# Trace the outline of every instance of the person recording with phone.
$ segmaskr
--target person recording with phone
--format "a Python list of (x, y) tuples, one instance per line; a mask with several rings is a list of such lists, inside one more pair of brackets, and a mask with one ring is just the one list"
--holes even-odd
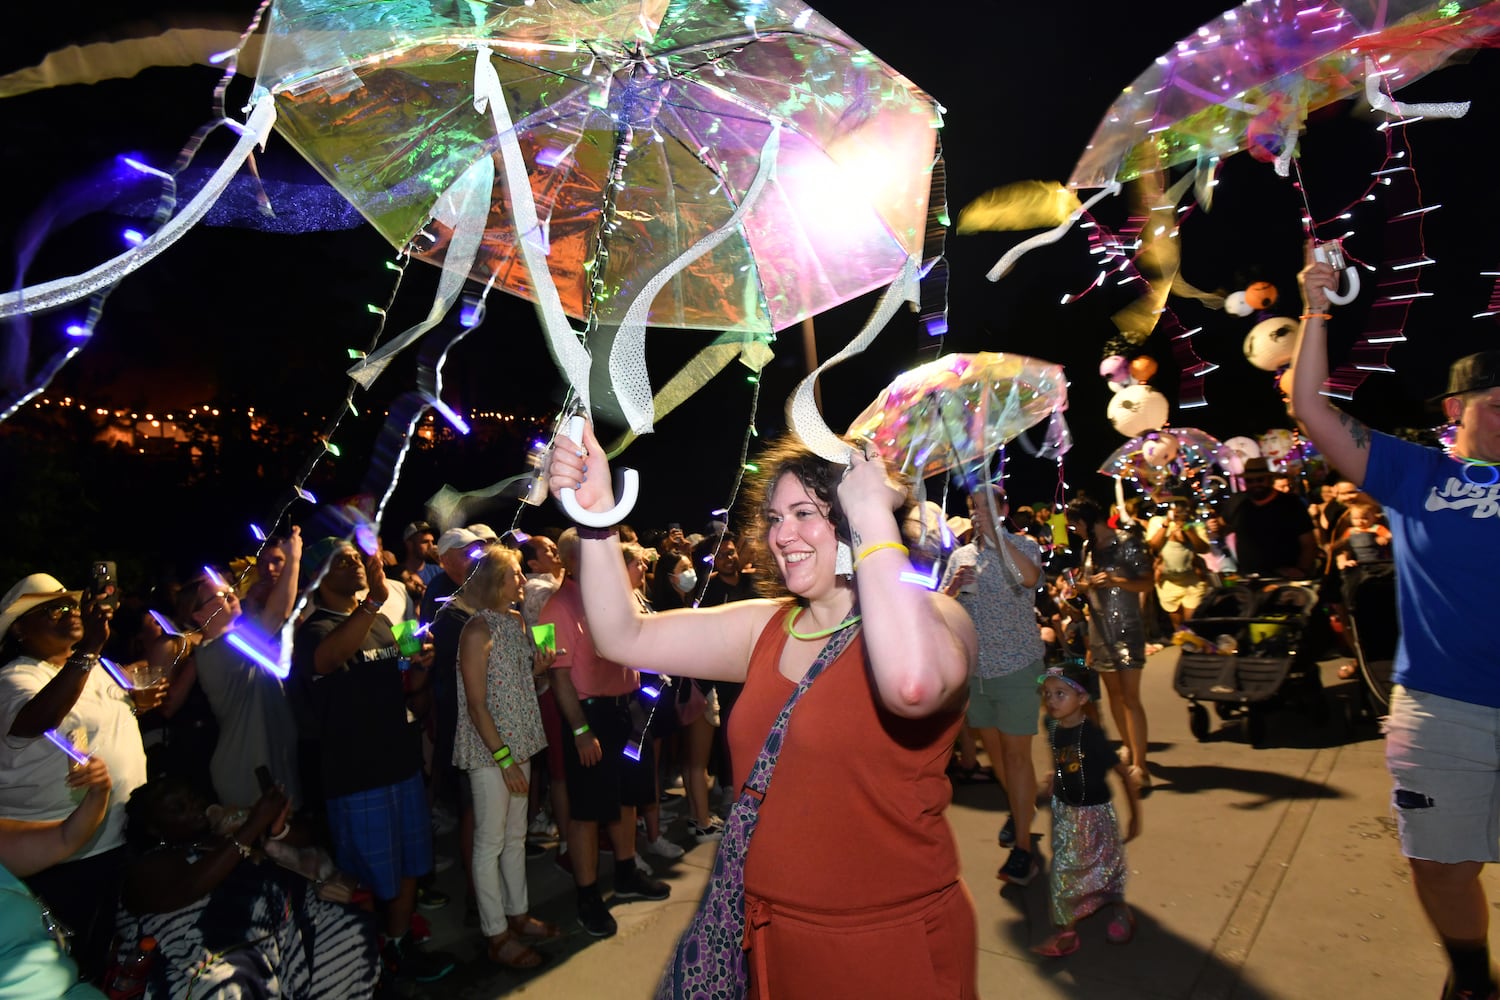
[(86, 979), (102, 975), (113, 928), (114, 899), (124, 862), (124, 805), (131, 791), (146, 781), (146, 758), (134, 713), (152, 709), (166, 696), (164, 683), (128, 690), (99, 665), (113, 609), (101, 596), (68, 589), (50, 574), (34, 573), (13, 585), (0, 601), (0, 731), (5, 734), (0, 743), (0, 818), (31, 821), (61, 820), (78, 805), (67, 782), (71, 760), (45, 737), (52, 730), (81, 752), (102, 759), (112, 778), (115, 792), (102, 825), (71, 859), (39, 870), (26, 879), (28, 886), (75, 935), (73, 953)]

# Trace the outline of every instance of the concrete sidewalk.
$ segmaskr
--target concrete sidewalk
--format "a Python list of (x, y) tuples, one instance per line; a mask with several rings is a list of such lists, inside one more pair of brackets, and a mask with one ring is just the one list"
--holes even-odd
[[(1372, 721), (1348, 722), (1344, 709), (1358, 705), (1357, 682), (1338, 682), (1331, 662), (1323, 670), (1334, 711), (1322, 726), (1285, 711), (1270, 717), (1268, 749), (1251, 749), (1240, 722), (1220, 723), (1201, 744), (1188, 733), (1186, 703), (1171, 690), (1176, 651), (1169, 648), (1150, 659), (1142, 688), (1151, 728), (1154, 793), (1143, 805), (1143, 834), (1129, 846), (1129, 900), (1138, 917), (1137, 937), (1124, 948), (1107, 944), (1103, 917), (1081, 924), (1082, 950), (1063, 960), (1041, 960), (1027, 950), (1049, 934), (1045, 876), (1024, 888), (1002, 887), (993, 874), (1004, 858), (995, 836), (1005, 817), (1003, 795), (992, 783), (959, 786), (949, 814), (978, 911), (980, 990), (987, 997), (1027, 998), (1086, 997), (1108, 1000), (1305, 998), (1337, 991), (1351, 997), (1437, 998), (1445, 973), (1445, 959), (1415, 900), (1390, 813), (1382, 743)], [(712, 860), (713, 844), (697, 845), (680, 861), (655, 865), (674, 890), (670, 901), (616, 904), (617, 936), (600, 942), (587, 937), (573, 920), (572, 883), (546, 856), (529, 866), (533, 911), (566, 927), (567, 936), (544, 947), (550, 961), (526, 976), (495, 969), (483, 961), (478, 929), (461, 927), (463, 890), (456, 869), (441, 878), (455, 902), (433, 915), (434, 946), (458, 952), (467, 962), (448, 979), (414, 995), (487, 999), (513, 993), (539, 998), (648, 998), (676, 937), (696, 907)], [(1048, 812), (1042, 808), (1033, 831), (1046, 854)], [(1036, 755), (1040, 772), (1048, 768), (1040, 738)], [(604, 859), (602, 885), (609, 886), (610, 861)]]

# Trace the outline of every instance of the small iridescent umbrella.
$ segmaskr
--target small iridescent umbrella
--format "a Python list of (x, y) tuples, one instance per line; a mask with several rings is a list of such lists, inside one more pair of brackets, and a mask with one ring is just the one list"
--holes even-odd
[(1218, 439), (1197, 428), (1163, 428), (1127, 440), (1105, 460), (1097, 471), (1102, 475), (1130, 477), (1153, 480), (1168, 475), (1181, 479), (1201, 473), (1212, 465), (1227, 466), (1232, 454)]
[(907, 371), (893, 380), (850, 425), (847, 435), (868, 440), (891, 466), (916, 479), (925, 479), (954, 469), (981, 467), (995, 452), (1029, 428), (1051, 417), (1046, 440), (1039, 453), (1052, 457), (1060, 456), (1072, 442), (1063, 414), (1067, 406), (1066, 379), (1062, 365), (1017, 355), (979, 353), (947, 355)]

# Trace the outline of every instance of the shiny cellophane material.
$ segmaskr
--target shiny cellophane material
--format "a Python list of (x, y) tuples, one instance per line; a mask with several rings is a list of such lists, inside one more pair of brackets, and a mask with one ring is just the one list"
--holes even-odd
[[(797, 3), (536, 0), (531, 4), (389, 0), (276, 0), (257, 86), (277, 96), (278, 130), (396, 246), (416, 243), (417, 255), (441, 264), (450, 232), (432, 219), (438, 198), (468, 164), (499, 149), (490, 115), (473, 108), (476, 47), (487, 46), (504, 89), (549, 245), (548, 265), (569, 316), (615, 322), (650, 276), (725, 222), (745, 195), (774, 121), (783, 125), (774, 177), (734, 236), (689, 266), (658, 295), (649, 316), (650, 325), (727, 331), (752, 340), (893, 280), (908, 255), (921, 252), (939, 114), (931, 99), (813, 11)], [(509, 206), (498, 183), (473, 279), (534, 299), (516, 244)]]
[(889, 463), (912, 477), (927, 478), (970, 463), (979, 462), (1028, 428), (1066, 407), (1066, 379), (1061, 365), (1022, 356), (987, 352), (947, 355), (899, 375), (849, 426), (848, 436), (869, 440)]
[(1500, 4), (1489, 0), (1346, 0), (1341, 4), (1310, 0), (1251, 0), (1220, 15), (1174, 45), (1124, 90), (1106, 113), (1069, 180), (1071, 188), (1095, 188), (1174, 165), (1230, 155), (1301, 122), (1308, 112), (1363, 91), (1366, 58), (1373, 60), (1383, 75), (1383, 88), (1393, 91), (1438, 68), (1461, 49), (1495, 44), (1500, 24)]

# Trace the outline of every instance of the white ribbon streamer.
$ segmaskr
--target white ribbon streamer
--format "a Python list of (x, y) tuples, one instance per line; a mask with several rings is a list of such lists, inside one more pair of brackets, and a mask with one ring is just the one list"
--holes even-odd
[(267, 94), (255, 103), (237, 144), (199, 192), (181, 211), (138, 245), (101, 265), (81, 274), (55, 280), (0, 295), (0, 318), (50, 310), (87, 297), (100, 290), (115, 284), (171, 246), (208, 213), (256, 146), (263, 148), (276, 119), (274, 100)]
[(476, 53), (476, 109), (490, 111), (499, 141), (503, 169), (502, 182), (510, 197), (513, 224), (525, 267), (535, 295), (539, 316), (554, 360), (570, 383), (584, 411), (589, 411), (589, 387), (590, 355), (566, 316), (546, 260), (547, 252), (545, 235), (539, 222), (534, 198), (521, 149), (498, 76), (491, 63), (491, 51), (480, 45)]
[(1370, 58), (1365, 59), (1365, 96), (1374, 109), (1395, 117), (1414, 117), (1456, 119), (1465, 116), (1470, 108), (1472, 102), (1416, 103), (1397, 102), (1380, 87), (1384, 74)]
[(441, 322), (457, 300), (478, 256), (488, 218), (495, 175), (493, 161), (489, 155), (483, 155), (469, 166), (442, 194), (435, 208), (434, 218), (451, 228), (452, 236), (443, 260), (442, 275), (428, 315), (347, 370), (351, 378), (368, 390), (395, 356)]
[(1119, 181), (1113, 180), (1086, 201), (1069, 215), (1065, 221), (1052, 229), (1028, 238), (1007, 251), (986, 276), (991, 281), (997, 281), (1009, 272), (1019, 258), (1033, 249), (1057, 242), (1076, 223), (1079, 218), (1107, 195), (1119, 194), (1121, 187)]
[(609, 359), (609, 371), (613, 391), (631, 430), (634, 434), (651, 433), (653, 426), (652, 393), (645, 360), (646, 319), (651, 305), (663, 287), (682, 270), (736, 232), (743, 217), (754, 204), (773, 175), (779, 149), (781, 124), (773, 121), (771, 130), (761, 151), (757, 171), (741, 202), (726, 222), (718, 229), (701, 239), (651, 278), (633, 300), (619, 326)]
[(817, 406), (815, 394), (816, 381), (825, 370), (862, 352), (882, 330), (903, 302), (915, 302), (919, 299), (917, 278), (920, 262), (915, 256), (909, 256), (896, 280), (887, 288), (873, 313), (859, 334), (836, 354), (826, 360), (800, 382), (788, 399), (786, 406), (787, 424), (809, 449), (826, 460), (840, 464), (848, 464), (851, 448), (829, 428)]

